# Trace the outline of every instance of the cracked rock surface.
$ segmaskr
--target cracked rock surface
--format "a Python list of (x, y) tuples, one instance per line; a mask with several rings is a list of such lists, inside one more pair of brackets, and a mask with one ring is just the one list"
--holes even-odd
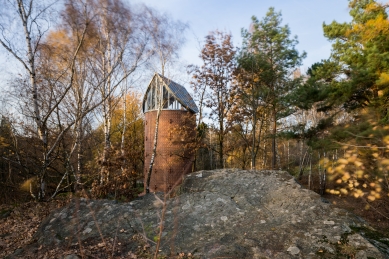
[(384, 247), (379, 249), (357, 232), (353, 231), (354, 227), (368, 227), (363, 220), (346, 211), (323, 202), (318, 194), (303, 188), (287, 172), (277, 171), (250, 171), (234, 169), (223, 169), (210, 171), (199, 171), (186, 176), (175, 197), (168, 199), (165, 207), (162, 194), (149, 194), (129, 203), (116, 203), (112, 201), (96, 201), (80, 200), (54, 212), (42, 223), (36, 235), (37, 246), (63, 246), (85, 241), (103, 239), (120, 241), (123, 253), (135, 251), (141, 244), (135, 236), (146, 236), (153, 250), (158, 237), (160, 220), (163, 208), (165, 209), (160, 253), (169, 256), (179, 253), (191, 253), (197, 258), (355, 258), (363, 259), (374, 258), (389, 258), (382, 251), (389, 248), (376, 239)]

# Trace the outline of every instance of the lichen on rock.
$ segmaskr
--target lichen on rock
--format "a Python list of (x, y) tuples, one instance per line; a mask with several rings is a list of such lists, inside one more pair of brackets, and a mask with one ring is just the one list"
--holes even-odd
[[(69, 246), (78, 242), (105, 241), (115, 240), (117, 249), (123, 254), (134, 253), (148, 241), (151, 251), (158, 240), (162, 213), (165, 209), (160, 254), (170, 256), (179, 253), (190, 253), (196, 258), (321, 258), (388, 258), (377, 247), (353, 229), (368, 227), (364, 221), (350, 213), (323, 202), (319, 195), (300, 186), (287, 172), (277, 171), (252, 171), (233, 169), (218, 170), (196, 172), (186, 176), (176, 195), (163, 203), (163, 194), (149, 194), (129, 203), (116, 203), (112, 201), (98, 201), (78, 200), (51, 214), (42, 224), (36, 234), (37, 246)], [(143, 236), (143, 241), (135, 237)]]

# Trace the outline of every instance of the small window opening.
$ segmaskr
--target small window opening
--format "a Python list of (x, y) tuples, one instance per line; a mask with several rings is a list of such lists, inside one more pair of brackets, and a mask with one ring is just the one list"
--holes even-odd
[(163, 108), (166, 109), (168, 108), (169, 104), (169, 100), (168, 96), (169, 94), (166, 88), (164, 86), (163, 88)]

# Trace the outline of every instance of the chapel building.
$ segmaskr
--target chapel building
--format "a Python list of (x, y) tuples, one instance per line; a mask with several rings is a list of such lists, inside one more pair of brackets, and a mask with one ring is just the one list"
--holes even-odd
[(157, 115), (159, 109), (160, 111), (158, 130), (158, 138), (155, 158), (150, 181), (150, 192), (156, 192), (161, 191), (166, 192), (170, 190), (181, 183), (184, 175), (192, 171), (194, 160), (194, 140), (196, 136), (196, 115), (198, 108), (190, 95), (183, 86), (157, 73), (156, 73), (151, 80), (144, 96), (142, 106), (145, 117), (145, 145), (144, 176), (145, 188), (146, 186), (147, 176), (153, 151)]

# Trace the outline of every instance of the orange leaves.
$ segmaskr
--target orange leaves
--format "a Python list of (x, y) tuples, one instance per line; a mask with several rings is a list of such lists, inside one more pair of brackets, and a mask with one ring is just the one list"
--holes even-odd
[[(368, 4), (363, 8), (365, 19), (358, 19), (354, 24), (353, 22), (351, 29), (346, 30), (346, 36), (349, 37), (353, 36), (354, 40), (357, 35), (360, 43), (365, 44), (371, 41), (381, 38), (382, 41), (382, 37), (388, 37), (389, 27), (389, 21), (385, 12), (385, 7), (378, 3), (373, 2)], [(352, 8), (356, 6), (351, 5)]]
[(379, 14), (373, 19), (368, 20), (365, 24), (355, 24), (350, 32), (349, 30), (348, 33), (359, 34), (361, 39), (362, 43), (366, 43), (384, 35), (388, 35), (389, 29), (389, 21), (383, 14)]
[(66, 31), (62, 30), (56, 30), (58, 31), (53, 31), (49, 34), (48, 35), (46, 40), (48, 44), (49, 44), (55, 47), (62, 49), (66, 46), (72, 45), (71, 44), (71, 40)]

